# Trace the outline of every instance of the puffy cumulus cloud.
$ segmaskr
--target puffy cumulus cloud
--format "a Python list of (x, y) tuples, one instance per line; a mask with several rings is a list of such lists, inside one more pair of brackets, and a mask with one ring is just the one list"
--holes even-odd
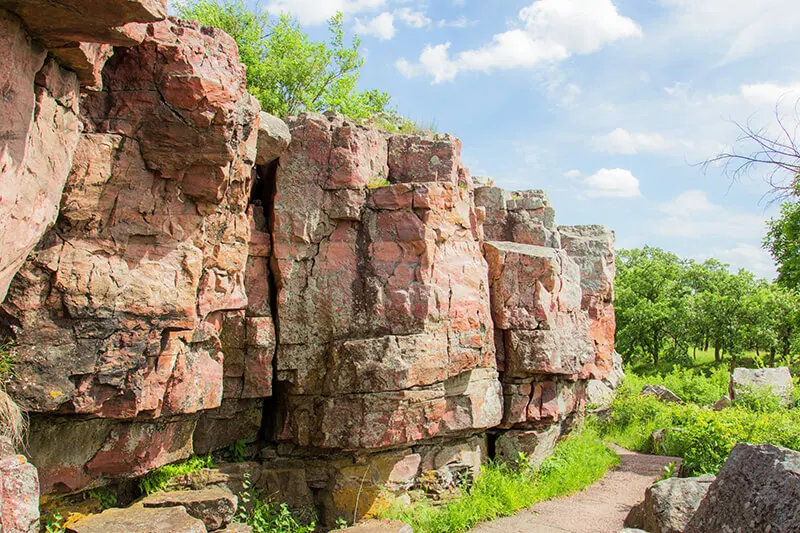
[(416, 11), (408, 7), (404, 7), (394, 11), (394, 15), (408, 26), (414, 28), (423, 28), (429, 26), (432, 22), (432, 20), (426, 16), (424, 12), (420, 11)]
[(581, 171), (577, 170), (578, 169), (574, 169), (568, 171), (564, 173), (564, 177), (571, 179), (576, 179), (581, 177), (582, 175)]
[(364, 35), (370, 35), (378, 38), (382, 40), (390, 40), (396, 35), (396, 29), (394, 25), (394, 17), (392, 13), (384, 12), (367, 21), (356, 18), (354, 28), (357, 33)]
[(594, 174), (585, 178), (582, 182), (587, 189), (587, 195), (591, 197), (605, 197), (628, 198), (637, 197), (641, 196), (640, 185), (639, 179), (634, 176), (630, 170), (617, 168), (613, 169), (608, 169), (604, 168), (599, 170)]
[(434, 79), (434, 83), (439, 83), (453, 80), (456, 76), (458, 72), (458, 68), (449, 58), (449, 49), (452, 44), (448, 42), (434, 46), (427, 45), (424, 49), (420, 56), (418, 65), (411, 63), (404, 58), (399, 59), (394, 63), (397, 69), (404, 77), (411, 78), (417, 76), (423, 73), (430, 73)]
[(271, 13), (287, 13), (297, 18), (300, 23), (309, 25), (324, 24), (334, 15), (338, 12), (348, 15), (356, 15), (377, 10), (385, 6), (387, 0), (270, 0), (265, 7)]
[[(461, 72), (475, 71), (487, 73), (497, 69), (528, 69), (565, 60), (574, 54), (588, 54), (596, 51), (604, 45), (625, 38), (643, 36), (641, 28), (635, 21), (620, 14), (611, 0), (537, 0), (519, 12), (517, 27), (495, 35), (489, 43), (476, 49), (462, 51), (452, 58), (448, 53), (449, 42), (444, 49), (429, 45), (423, 51), (416, 68), (404, 69), (414, 75), (430, 75), (436, 83), (451, 81)], [(434, 48), (440, 53), (436, 66), (447, 65), (447, 76), (427, 68), (422, 56)], [(401, 63), (405, 68), (412, 64), (403, 58)]]
[(754, 273), (759, 277), (770, 280), (774, 280), (777, 276), (777, 268), (770, 254), (760, 246), (744, 243), (738, 243), (729, 248), (722, 248), (714, 249), (705, 254), (700, 255), (698, 259), (704, 260), (713, 257), (721, 261), (722, 263), (729, 264), (734, 271), (743, 268)]
[(656, 133), (643, 133), (631, 132), (622, 128), (617, 128), (606, 135), (593, 138), (593, 143), (595, 150), (613, 154), (635, 154), (641, 152), (652, 152), (665, 151), (674, 147), (679, 142), (667, 140), (663, 135)]
[(658, 208), (665, 216), (656, 223), (656, 233), (664, 236), (684, 239), (727, 238), (734, 236), (744, 241), (751, 240), (759, 241), (766, 231), (764, 217), (732, 210), (711, 202), (704, 191), (696, 190), (689, 190), (680, 194), (671, 200), (662, 204)]

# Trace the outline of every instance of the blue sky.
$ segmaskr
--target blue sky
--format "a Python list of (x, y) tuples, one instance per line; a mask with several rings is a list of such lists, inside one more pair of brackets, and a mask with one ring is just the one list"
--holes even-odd
[(317, 39), (325, 36), (325, 20), (336, 11), (344, 12), (347, 30), (359, 32), (367, 60), (362, 73), (361, 86), (388, 91), (401, 114), (462, 138), (463, 158), (473, 175), (491, 176), (497, 184), (511, 189), (542, 188), (549, 193), (561, 224), (602, 223), (616, 230), (619, 248), (652, 244), (698, 260), (712, 256), (765, 277), (775, 276), (771, 259), (761, 248), (765, 221), (778, 210), (761, 198), (768, 189), (762, 175), (754, 174), (733, 184), (720, 168), (694, 165), (733, 145), (738, 137), (734, 120), (772, 128), (777, 101), (785, 113), (800, 96), (800, 61), (796, 60), (800, 42), (800, 11), (792, 0), (363, 0), (261, 0), (269, 12), (288, 11)]

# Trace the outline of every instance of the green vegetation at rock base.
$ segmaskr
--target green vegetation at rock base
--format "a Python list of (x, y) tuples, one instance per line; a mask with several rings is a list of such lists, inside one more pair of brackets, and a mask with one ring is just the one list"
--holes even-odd
[(199, 471), (205, 468), (209, 468), (213, 467), (213, 462), (210, 455), (206, 456), (194, 456), (182, 462), (166, 465), (150, 472), (140, 478), (139, 483), (140, 490), (143, 494), (148, 495), (165, 489), (171, 479), (177, 476), (184, 475)]
[(494, 463), (488, 465), (470, 487), (462, 489), (458, 497), (439, 507), (425, 500), (408, 505), (397, 505), (383, 513), (381, 517), (401, 520), (411, 525), (415, 533), (454, 533), (463, 532), (482, 522), (513, 514), (538, 502), (579, 491), (602, 477), (608, 469), (619, 462), (617, 455), (603, 443), (595, 429), (588, 427), (581, 432), (573, 434), (559, 444), (554, 455), (549, 458), (537, 470), (529, 467), (517, 468), (510, 465)]

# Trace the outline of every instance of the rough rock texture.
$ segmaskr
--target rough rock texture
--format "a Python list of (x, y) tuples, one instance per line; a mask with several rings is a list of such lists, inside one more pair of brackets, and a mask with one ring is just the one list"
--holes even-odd
[(729, 386), (730, 397), (735, 400), (737, 395), (750, 391), (757, 392), (763, 390), (767, 390), (781, 398), (783, 403), (787, 405), (794, 402), (794, 384), (789, 368), (785, 367), (756, 369), (736, 368), (731, 375)]
[(66, 533), (206, 533), (207, 529), (201, 520), (191, 517), (183, 507), (155, 508), (145, 508), (139, 505), (123, 509), (109, 509), (100, 514), (89, 516), (67, 527)]
[(664, 402), (671, 403), (683, 403), (683, 400), (665, 386), (659, 385), (645, 385), (642, 390), (639, 396), (652, 396)]
[(629, 527), (637, 527), (652, 533), (682, 533), (708, 491), (710, 485), (714, 480), (715, 476), (703, 476), (692, 478), (672, 478), (658, 482), (646, 490), (644, 502), (633, 508), (624, 524)]
[(261, 112), (258, 138), (256, 164), (261, 165), (265, 165), (273, 162), (286, 150), (291, 141), (291, 134), (288, 127), (285, 122), (265, 112)]
[(153, 494), (143, 499), (140, 503), (146, 508), (183, 507), (190, 516), (202, 520), (209, 532), (225, 527), (232, 521), (237, 509), (238, 499), (230, 490), (220, 487), (212, 487), (207, 489), (186, 491), (165, 492)]
[(616, 274), (616, 262), (614, 249), (615, 233), (605, 226), (590, 225), (588, 226), (559, 226), (558, 230), (561, 237), (562, 245), (569, 255), (579, 266), (581, 274), (582, 308), (589, 313), (590, 323), (590, 337), (594, 345), (596, 355), (593, 376), (597, 378), (603, 378), (612, 370), (616, 325), (616, 319), (613, 305), (614, 295), (614, 281)]
[(0, 0), (0, 9), (4, 8), (17, 14), (24, 22), (31, 35), (47, 47), (50, 53), (64, 66), (77, 73), (82, 85), (86, 87), (99, 88), (102, 66), (113, 52), (112, 45), (131, 46), (142, 42), (145, 31), (143, 23), (152, 22), (164, 19), (167, 13), (167, 0), (61, 0), (57, 2), (49, 0)]
[[(274, 252), (277, 269), (279, 331), (277, 381), (286, 390), (277, 440), (319, 448), (364, 449), (396, 446), (438, 436), (475, 432), (498, 424), (502, 409), (494, 357), (486, 271), (478, 238), (478, 222), (467, 183), (460, 187), (459, 143), (451, 138), (436, 140), (414, 136), (395, 136), (388, 141), (380, 131), (360, 127), (334, 116), (305, 116), (289, 121), (293, 142), (279, 162), (274, 211)], [(389, 180), (390, 185), (374, 188), (367, 187), (375, 179)]]
[[(87, 130), (81, 138), (64, 194), (58, 225), (47, 233), (15, 279), (4, 304), (5, 321), (15, 333), (21, 363), (9, 391), (29, 410), (137, 421), (113, 428), (97, 421), (96, 441), (82, 440), (86, 466), (82, 472), (92, 477), (137, 474), (190, 453), (193, 417), (155, 423), (138, 422), (143, 418), (182, 416), (221, 406), (226, 365), (222, 344), (227, 315), (246, 309), (245, 272), (251, 235), (247, 212), (258, 128), (257, 103), (245, 90), (243, 66), (239, 63), (235, 42), (223, 33), (182, 22), (166, 21), (147, 26), (147, 39), (139, 46), (118, 49), (103, 71), (107, 91), (86, 96), (83, 105)], [(30, 448), (47, 489), (65, 465), (42, 460), (61, 438)], [(252, 366), (265, 365), (262, 375), (271, 373), (270, 361), (247, 361)], [(65, 486), (78, 489), (81, 480), (63, 479)], [(142, 451), (136, 457), (122, 451), (134, 448)]]
[(39, 533), (39, 482), (36, 468), (21, 455), (12, 454), (0, 458), (0, 530), (9, 533)]
[(78, 116), (79, 88), (76, 75), (63, 69), (54, 61), (47, 58), (47, 50), (32, 41), (17, 17), (0, 7), (0, 52), (4, 58), (0, 81), (0, 195), (0, 302), (5, 296), (9, 283), (46, 230), (56, 219), (60, 197), (72, 163), (72, 157), (79, 139), (81, 126)]
[(773, 533), (786, 533), (800, 531), (800, 453), (784, 448), (768, 445), (755, 446), (742, 443), (735, 446), (701, 504), (685, 529), (685, 533), (709, 533), (733, 531), (769, 531)]

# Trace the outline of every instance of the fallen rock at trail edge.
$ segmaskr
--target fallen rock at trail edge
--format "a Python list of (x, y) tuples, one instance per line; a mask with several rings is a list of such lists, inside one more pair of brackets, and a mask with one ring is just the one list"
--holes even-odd
[(684, 403), (683, 400), (663, 385), (646, 385), (639, 396), (653, 396), (664, 402), (671, 403)]
[(66, 528), (66, 533), (206, 533), (207, 529), (202, 521), (191, 517), (183, 507), (175, 507), (159, 509), (153, 508), (145, 508), (138, 505), (123, 509), (109, 509), (100, 514), (87, 517)]
[(190, 516), (202, 520), (209, 531), (217, 530), (229, 524), (233, 519), (237, 508), (238, 498), (228, 489), (221, 487), (213, 487), (199, 490), (156, 493), (145, 498), (141, 503), (146, 508), (157, 508), (184, 507)]
[(789, 449), (770, 445), (752, 445), (741, 443), (735, 446), (701, 504), (685, 529), (685, 533), (705, 533), (721, 531), (743, 531), (779, 533), (800, 532), (800, 453)]
[(643, 502), (633, 508), (626, 519), (625, 526), (639, 527), (651, 533), (683, 533), (684, 529), (707, 493), (710, 485), (714, 481), (715, 477), (709, 475), (693, 478), (672, 478), (661, 481), (648, 488)]

